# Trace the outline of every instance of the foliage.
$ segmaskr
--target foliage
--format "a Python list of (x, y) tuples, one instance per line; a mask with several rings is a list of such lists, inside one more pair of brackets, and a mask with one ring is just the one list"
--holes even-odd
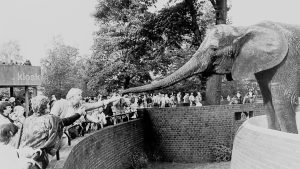
[(249, 90), (249, 89), (253, 89), (253, 91), (257, 91), (259, 93), (255, 93), (259, 96), (261, 95), (259, 87), (256, 81), (255, 80), (247, 81), (249, 80), (239, 81), (228, 81), (223, 79), (222, 86), (222, 90), (221, 95), (223, 98), (227, 98), (228, 94), (231, 98), (234, 94), (235, 96), (238, 90), (241, 94), (243, 96), (250, 91)]
[(0, 47), (0, 60), (1, 62), (12, 63), (10, 62), (17, 63), (15, 62), (22, 63), (23, 61), (23, 57), (20, 53), (20, 46), (18, 42), (16, 41), (9, 41), (5, 43), (3, 43)]
[(134, 149), (133, 151), (132, 149), (131, 155), (131, 159), (130, 157), (131, 163), (131, 168), (136, 169), (141, 169), (147, 167), (148, 163), (148, 158), (146, 154), (142, 150)]
[(148, 71), (147, 70), (147, 65), (142, 64), (138, 57), (133, 58), (128, 54), (130, 50), (136, 48), (135, 44), (128, 44), (121, 46), (120, 44), (126, 39), (137, 39), (138, 32), (142, 24), (150, 14), (150, 13), (146, 11), (147, 7), (155, 1), (118, 1), (114, 1), (99, 1), (97, 8), (97, 12), (95, 16), (99, 24), (100, 28), (96, 35), (94, 46), (94, 53), (89, 64), (90, 69), (88, 73), (89, 78), (88, 87), (96, 92), (105, 91), (110, 91), (124, 87), (127, 88), (131, 80), (138, 84), (142, 84), (149, 81), (151, 79)]
[[(205, 18), (204, 11), (204, 2), (186, 1), (178, 3), (171, 7), (162, 9), (159, 13), (151, 13), (146, 9), (156, 1), (133, 1), (135, 0), (107, 1), (99, 1), (97, 8), (97, 12), (94, 16), (99, 24), (99, 31), (95, 34), (94, 51), (93, 55), (89, 63), (88, 78), (89, 76), (88, 88), (96, 92), (107, 91), (141, 85), (165, 76), (181, 66), (196, 50), (205, 32), (205, 30), (211, 21), (211, 17)], [(179, 90), (183, 86), (184, 82), (178, 85)], [(194, 78), (192, 78), (193, 83), (198, 81)], [(190, 11), (197, 11), (196, 15)], [(192, 8), (188, 5), (192, 2)]]
[(67, 45), (60, 39), (55, 39), (53, 42), (53, 46), (49, 49), (47, 57), (42, 60), (42, 78), (43, 76), (42, 86), (44, 89), (44, 93), (46, 96), (50, 96), (54, 94), (58, 99), (64, 97), (67, 93), (70, 88), (75, 87), (81, 88), (82, 86), (83, 73), (81, 72), (83, 64), (82, 60), (79, 56), (78, 49), (74, 47)]
[(214, 157), (213, 161), (220, 162), (225, 161), (229, 161), (231, 160), (232, 148), (226, 147), (228, 146), (223, 145), (219, 144), (221, 145), (217, 145), (212, 148), (212, 153)]

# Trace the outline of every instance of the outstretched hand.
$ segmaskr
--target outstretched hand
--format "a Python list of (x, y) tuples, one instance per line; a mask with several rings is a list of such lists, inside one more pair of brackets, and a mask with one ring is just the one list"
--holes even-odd
[(85, 108), (86, 107), (82, 106), (80, 107), (76, 110), (76, 114), (77, 113), (81, 115), (84, 115), (85, 113)]
[(112, 102), (115, 102), (120, 101), (121, 98), (124, 98), (119, 95), (114, 95), (109, 99), (111, 103)]

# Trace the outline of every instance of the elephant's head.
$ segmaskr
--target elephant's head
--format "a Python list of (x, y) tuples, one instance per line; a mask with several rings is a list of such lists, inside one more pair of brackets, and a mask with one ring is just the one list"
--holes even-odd
[(194, 75), (203, 73), (211, 75), (214, 74), (232, 74), (233, 79), (236, 80), (252, 77), (256, 73), (271, 68), (279, 64), (286, 56), (288, 49), (288, 45), (284, 36), (276, 25), (270, 22), (266, 22), (257, 25), (246, 27), (236, 27), (229, 25), (218, 25), (209, 31), (199, 48), (189, 61), (176, 71), (163, 79), (147, 85), (126, 89), (121, 93), (140, 92), (155, 90), (167, 87)]

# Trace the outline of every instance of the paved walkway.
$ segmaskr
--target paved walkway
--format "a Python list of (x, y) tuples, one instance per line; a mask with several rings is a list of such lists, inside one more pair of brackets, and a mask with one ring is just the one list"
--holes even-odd
[(191, 163), (186, 164), (180, 163), (169, 163), (163, 162), (165, 163), (152, 163), (145, 169), (230, 169), (230, 162), (211, 163), (198, 164), (194, 163), (190, 164)]

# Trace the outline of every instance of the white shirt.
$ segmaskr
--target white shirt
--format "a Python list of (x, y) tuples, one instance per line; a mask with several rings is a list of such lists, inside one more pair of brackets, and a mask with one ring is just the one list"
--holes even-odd
[(8, 118), (7, 118), (2, 115), (0, 115), (0, 125), (5, 124), (7, 124), (11, 123)]

